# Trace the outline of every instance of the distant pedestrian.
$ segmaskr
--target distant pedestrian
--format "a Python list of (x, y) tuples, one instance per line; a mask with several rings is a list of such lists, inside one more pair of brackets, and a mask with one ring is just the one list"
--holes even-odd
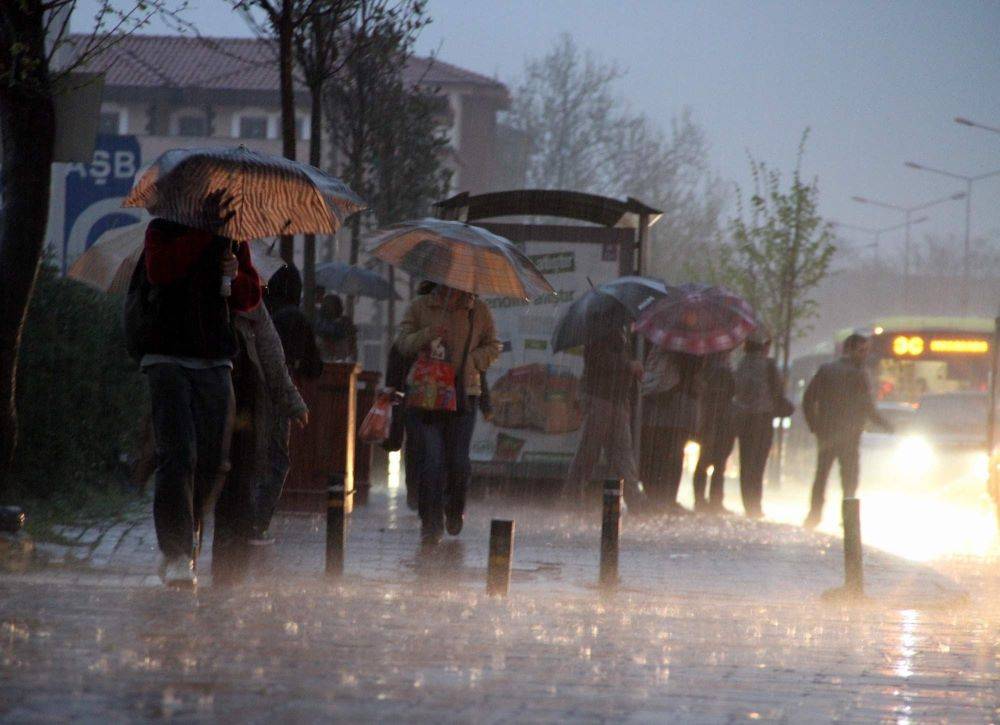
[(762, 502), (764, 474), (773, 440), (773, 420), (780, 413), (778, 409), (780, 402), (784, 400), (781, 377), (774, 360), (769, 355), (771, 341), (769, 331), (759, 327), (744, 344), (744, 355), (738, 365), (734, 375), (733, 419), (736, 436), (739, 442), (740, 486), (745, 515), (750, 518), (763, 518)]
[[(215, 507), (212, 567), (213, 583), (239, 582), (244, 578), (249, 560), (248, 544), (260, 535), (259, 522), (265, 512), (257, 513), (260, 504), (268, 506), (268, 521), (280, 489), (274, 490), (284, 477), (277, 481), (269, 476), (277, 454), (280, 463), (287, 462), (287, 453), (282, 461), (279, 450), (271, 448), (276, 429), (282, 422), (286, 442), (289, 419), (294, 420), (301, 428), (308, 424), (308, 409), (290, 376), (281, 342), (267, 309), (262, 305), (249, 312), (238, 313), (234, 321), (240, 347), (233, 371), (236, 411), (232, 441), (232, 465)], [(262, 487), (266, 498), (262, 503), (258, 497)]]
[(843, 356), (838, 360), (821, 366), (807, 387), (803, 399), (803, 412), (809, 427), (817, 439), (817, 462), (809, 513), (804, 523), (807, 528), (815, 528), (822, 519), (826, 485), (834, 460), (839, 461), (843, 497), (850, 498), (856, 496), (859, 480), (859, 446), (864, 425), (869, 421), (890, 432), (893, 428), (890, 422), (881, 416), (874, 402), (865, 365), (870, 349), (870, 341), (864, 335), (852, 334), (843, 342)]
[[(322, 374), (323, 364), (316, 342), (312, 326), (300, 307), (302, 288), (301, 278), (295, 266), (288, 265), (280, 269), (268, 280), (264, 298), (283, 351), (285, 367), (296, 387), (304, 380), (316, 379)], [(266, 421), (269, 433), (267, 464), (257, 483), (254, 510), (254, 533), (251, 543), (268, 543), (273, 540), (267, 532), (290, 468), (290, 421), (297, 418), (298, 408), (289, 409), (284, 403), (294, 399), (278, 369), (273, 368), (268, 371), (268, 382), (275, 381), (281, 384), (270, 398)], [(261, 356), (273, 360), (273, 346), (267, 351), (261, 351)]]
[(463, 526), (466, 495), (471, 469), (469, 454), (480, 393), (481, 373), (487, 370), (499, 353), (493, 316), (488, 307), (473, 294), (438, 285), (432, 292), (413, 301), (404, 316), (396, 342), (402, 356), (416, 357), (421, 351), (444, 350), (445, 359), (456, 371), (457, 411), (417, 410), (412, 431), (419, 440), (420, 461), (419, 508), (422, 524), (422, 542), (435, 545), (442, 538), (442, 528), (454, 536), (460, 533)]
[[(734, 430), (732, 408), (732, 400), (735, 389), (734, 375), (729, 360), (729, 352), (713, 354), (707, 358), (703, 378), (699, 435), (700, 452), (693, 476), (695, 510), (718, 513), (725, 512), (723, 504), (726, 466), (734, 445)], [(710, 468), (712, 469), (710, 490), (706, 491)]]
[(704, 357), (667, 351), (655, 346), (647, 356), (645, 375), (643, 379), (642, 430), (640, 453), (640, 472), (651, 509), (669, 514), (685, 514), (690, 512), (677, 502), (683, 470), (685, 449), (688, 442), (697, 438), (701, 381)]
[(564, 494), (579, 497), (584, 490), (603, 451), (612, 476), (624, 480), (627, 495), (640, 488), (632, 440), (630, 394), (635, 383), (643, 374), (642, 364), (632, 358), (624, 328), (589, 330), (583, 352), (584, 365), (581, 389), (584, 399), (585, 415), (582, 433), (564, 487)]
[(339, 295), (329, 294), (324, 297), (321, 305), (316, 327), (316, 331), (323, 359), (327, 361), (356, 361), (358, 357), (357, 338), (357, 330), (352, 320), (344, 314), (344, 307), (343, 302)]
[[(234, 402), (231, 371), (238, 348), (231, 314), (255, 309), (261, 301), (260, 281), (246, 244), (235, 245), (227, 238), (158, 218), (150, 222), (146, 232), (142, 263), (133, 276), (126, 306), (126, 333), (130, 351), (139, 358), (150, 387), (157, 464), (155, 478), (154, 517), (158, 543), (163, 556), (161, 575), (167, 585), (192, 587), (196, 584), (195, 566), (205, 512), (213, 506), (229, 466), (229, 449)], [(205, 217), (224, 224), (225, 216), (217, 197), (206, 202)], [(230, 278), (229, 295), (224, 297), (223, 277)]]

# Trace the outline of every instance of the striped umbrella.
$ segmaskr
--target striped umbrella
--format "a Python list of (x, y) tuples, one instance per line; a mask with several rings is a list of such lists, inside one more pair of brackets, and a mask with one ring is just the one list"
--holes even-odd
[(476, 294), (532, 299), (555, 291), (527, 256), (508, 240), (484, 229), (461, 222), (432, 219), (421, 219), (396, 224), (376, 233), (371, 240), (374, 245), (370, 252), (376, 257), (417, 277), (460, 290)]
[(665, 296), (648, 306), (635, 323), (634, 329), (659, 347), (670, 351), (701, 355), (735, 349), (758, 325), (753, 309), (745, 300), (721, 287), (693, 283), (668, 288)]
[[(367, 207), (366, 203), (337, 178), (306, 164), (250, 150), (241, 145), (235, 148), (174, 149), (166, 152), (141, 176), (122, 206), (145, 207), (152, 214), (189, 226), (206, 229), (239, 241), (282, 235), (304, 233), (333, 234), (348, 216)], [(232, 214), (221, 226), (216, 226), (218, 214), (206, 207), (206, 200), (219, 193), (224, 201), (224, 210)]]
[[(76, 260), (67, 272), (67, 276), (88, 285), (99, 291), (111, 294), (126, 292), (134, 269), (142, 252), (147, 221), (110, 230), (101, 235), (90, 248)], [(286, 264), (275, 249), (275, 243), (262, 240), (256, 240), (251, 243), (251, 258), (262, 280), (266, 283), (275, 272)]]
[(388, 281), (373, 271), (341, 262), (329, 262), (317, 265), (315, 275), (317, 284), (322, 286), (329, 291), (335, 291), (354, 296), (367, 297), (378, 300), (387, 300), (393, 297), (401, 299)]

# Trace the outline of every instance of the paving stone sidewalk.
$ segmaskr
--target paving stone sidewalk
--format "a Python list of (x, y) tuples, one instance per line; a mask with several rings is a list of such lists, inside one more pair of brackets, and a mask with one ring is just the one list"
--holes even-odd
[[(956, 562), (946, 574), (875, 551), (866, 552), (866, 572), (874, 606), (860, 609), (823, 606), (819, 594), (843, 581), (839, 540), (776, 524), (700, 516), (664, 520), (627, 516), (623, 526), (620, 591), (605, 597), (596, 588), (600, 512), (531, 508), (503, 500), (472, 502), (465, 532), (428, 555), (418, 545), (418, 522), (400, 498), (383, 490), (352, 517), (345, 578), (333, 584), (322, 577), (324, 528), (320, 517), (283, 516), (275, 523), (276, 545), (255, 550), (254, 575), (246, 585), (230, 588), (204, 586), (195, 594), (163, 590), (153, 575), (157, 560), (153, 530), (146, 519), (103, 534), (86, 562), (0, 578), (0, 719), (16, 721), (157, 719), (247, 722), (402, 719), (425, 722), (665, 721), (823, 721), (918, 720), (987, 722), (1000, 720), (1000, 620), (996, 561)], [(489, 518), (516, 520), (514, 575), (510, 598), (494, 600), (484, 593)]]

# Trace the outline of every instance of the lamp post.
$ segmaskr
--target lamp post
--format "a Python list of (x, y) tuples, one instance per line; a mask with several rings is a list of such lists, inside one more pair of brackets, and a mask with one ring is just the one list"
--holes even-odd
[(902, 225), (905, 230), (904, 263), (904, 302), (908, 308), (910, 303), (911, 230), (914, 220), (912, 216), (914, 213), (949, 201), (960, 200), (967, 196), (963, 191), (958, 193), (913, 206), (908, 207), (858, 196), (851, 197), (853, 201), (889, 209), (904, 213), (904, 221)]
[(965, 203), (965, 224), (963, 262), (963, 278), (961, 302), (961, 307), (963, 315), (968, 313), (971, 254), (970, 228), (971, 218), (971, 200), (973, 183), (989, 178), (1000, 175), (1000, 170), (973, 176), (957, 174), (908, 161), (904, 165), (912, 169), (920, 170), (966, 182)]
[[(906, 222), (889, 226), (876, 228), (833, 221), (834, 227), (848, 229), (870, 235), (873, 241), (861, 248), (873, 249), (875, 265), (877, 270), (877, 286), (876, 303), (881, 309), (881, 292), (883, 276), (881, 266), (880, 241), (882, 234), (897, 230), (906, 227)], [(927, 221), (930, 217), (922, 216), (911, 221), (911, 225), (916, 225)]]
[(973, 121), (963, 117), (957, 117), (953, 120), (959, 124), (971, 127), (985, 130), (1000, 134), (1000, 128), (995, 127)]

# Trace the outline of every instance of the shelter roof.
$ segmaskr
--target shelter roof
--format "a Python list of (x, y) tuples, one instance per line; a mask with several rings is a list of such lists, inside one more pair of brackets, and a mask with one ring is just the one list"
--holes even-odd
[(639, 216), (646, 215), (650, 226), (662, 217), (662, 212), (630, 197), (624, 200), (575, 191), (555, 190), (523, 189), (470, 196), (466, 191), (434, 205), (449, 215), (464, 211), (463, 217), (468, 221), (509, 216), (543, 216), (569, 218), (610, 227), (638, 227)]

